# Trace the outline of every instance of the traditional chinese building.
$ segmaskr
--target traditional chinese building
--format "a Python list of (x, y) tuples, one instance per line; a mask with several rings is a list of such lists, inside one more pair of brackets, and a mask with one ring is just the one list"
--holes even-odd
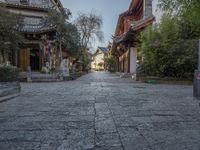
[(48, 23), (46, 18), (48, 13), (48, 9), (54, 9), (60, 12), (64, 15), (65, 11), (60, 1), (61, 0), (0, 0), (0, 3), (4, 3), (9, 11), (15, 13), (20, 14), (24, 19), (24, 24), (20, 31), (24, 35), (24, 39), (15, 50), (13, 50), (9, 57), (11, 64), (19, 67), (23, 70), (26, 71), (29, 65), (32, 70), (41, 70), (42, 66), (44, 66), (47, 62), (53, 67), (58, 66), (59, 53), (58, 48), (55, 43), (56, 34), (56, 30), (53, 26)]
[(91, 66), (93, 70), (106, 70), (106, 65), (107, 67), (106, 60), (108, 58), (108, 54), (109, 50), (107, 47), (98, 47), (94, 55), (93, 56), (92, 63), (91, 61)]
[(113, 38), (113, 43), (111, 51), (112, 55), (114, 55), (116, 59), (117, 65), (117, 69), (119, 72), (130, 73), (136, 73), (137, 65), (137, 50), (136, 45), (138, 41), (137, 37), (138, 35), (143, 29), (152, 24), (155, 19), (155, 18), (152, 13), (152, 0), (132, 0), (129, 9), (125, 12), (119, 15), (118, 23), (117, 24), (115, 34)]

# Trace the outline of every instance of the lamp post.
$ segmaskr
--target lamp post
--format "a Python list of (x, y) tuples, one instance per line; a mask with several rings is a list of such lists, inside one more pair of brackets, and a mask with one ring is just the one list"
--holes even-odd
[(198, 46), (199, 51), (198, 56), (198, 70), (195, 70), (194, 77), (194, 97), (197, 97), (195, 98), (200, 99), (200, 41), (199, 39)]

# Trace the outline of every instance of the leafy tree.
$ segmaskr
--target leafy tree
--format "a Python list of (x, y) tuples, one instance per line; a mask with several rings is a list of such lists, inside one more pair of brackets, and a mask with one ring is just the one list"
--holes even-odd
[(142, 64), (143, 73), (149, 75), (163, 76), (178, 77), (182, 77), (193, 78), (193, 72), (197, 66), (197, 41), (200, 37), (200, 5), (199, 0), (161, 0), (159, 5), (166, 14), (161, 21), (161, 23), (157, 25), (153, 25), (153, 27), (149, 28), (142, 32), (141, 37), (141, 41), (140, 48), (142, 52), (144, 59), (143, 66)]
[(76, 21), (76, 25), (81, 35), (81, 45), (86, 48), (88, 48), (89, 44), (93, 39), (97, 39), (101, 42), (102, 42), (104, 38), (103, 33), (101, 30), (102, 24), (103, 24), (102, 17), (97, 15), (94, 13), (87, 14), (83, 13), (80, 13)]
[(144, 74), (149, 75), (158, 76), (165, 77), (163, 76), (174, 77), (188, 77), (192, 78), (194, 69), (195, 69), (197, 62), (197, 43), (193, 40), (186, 40), (181, 37), (179, 25), (179, 21), (172, 17), (173, 16), (165, 15), (161, 21), (161, 23), (148, 28), (141, 33), (141, 37), (140, 42), (141, 40), (140, 48), (142, 52), (143, 58), (144, 56), (144, 61), (142, 65), (142, 70)]
[(80, 33), (79, 33), (77, 28), (74, 24), (67, 22), (67, 18), (68, 20), (71, 15), (71, 12), (68, 10), (66, 10), (66, 14), (65, 15), (58, 12), (54, 10), (50, 10), (48, 14), (48, 21), (51, 25), (55, 26), (57, 33), (57, 41), (59, 46), (61, 57), (62, 60), (62, 50), (61, 45), (63, 45), (67, 51), (71, 53), (74, 57), (78, 58), (80, 54), (81, 45), (80, 40)]
[(79, 57), (80, 53), (81, 46), (80, 39), (80, 35), (75, 25), (71, 23), (66, 23), (66, 32), (64, 36), (64, 46), (71, 54), (77, 58)]
[(56, 28), (56, 36), (59, 47), (60, 55), (60, 62), (62, 59), (62, 42), (65, 41), (65, 38), (67, 30), (66, 19), (68, 19), (71, 14), (69, 10), (68, 9), (66, 14), (62, 14), (62, 13), (57, 11), (53, 9), (52, 9), (50, 10), (49, 10), (47, 19), (48, 23)]
[(104, 64), (103, 62), (99, 62), (98, 65), (101, 69), (102, 68)]
[(106, 61), (107, 65), (109, 71), (114, 72), (115, 70), (116, 61), (115, 60), (113, 56), (111, 54), (107, 59)]
[(189, 39), (199, 39), (200, 37), (200, 18), (199, 20), (200, 14), (200, 4), (199, 0), (160, 0), (160, 4), (159, 5), (165, 12), (169, 14), (173, 14), (173, 16), (179, 20), (179, 21), (180, 30), (182, 30), (181, 34), (184, 38)]
[(23, 22), (20, 16), (20, 15), (15, 14), (10, 12), (7, 10), (6, 10), (4, 5), (0, 5), (0, 51), (3, 59), (3, 63), (5, 63), (5, 57), (7, 52), (8, 54), (11, 49), (16, 49), (16, 48), (21, 40), (23, 39), (22, 36), (18, 31), (18, 30), (21, 26)]
[(102, 42), (104, 38), (103, 33), (101, 30), (102, 24), (103, 24), (102, 17), (95, 14), (96, 13), (91, 12), (90, 14), (80, 13), (75, 23), (77, 27), (81, 37), (81, 51), (79, 60), (83, 63), (84, 70), (87, 67), (91, 60), (90, 61), (89, 54), (89, 45), (93, 40), (97, 39), (101, 42)]

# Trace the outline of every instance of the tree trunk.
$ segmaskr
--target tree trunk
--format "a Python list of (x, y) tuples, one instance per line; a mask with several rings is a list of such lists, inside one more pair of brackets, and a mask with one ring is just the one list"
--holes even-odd
[(3, 48), (1, 51), (2, 55), (3, 63), (7, 63), (5, 61), (5, 54)]
[(58, 65), (60, 65), (63, 58), (62, 54), (62, 50), (61, 41), (59, 44), (59, 49), (60, 53), (59, 51), (60, 55), (59, 53), (60, 60), (60, 64)]

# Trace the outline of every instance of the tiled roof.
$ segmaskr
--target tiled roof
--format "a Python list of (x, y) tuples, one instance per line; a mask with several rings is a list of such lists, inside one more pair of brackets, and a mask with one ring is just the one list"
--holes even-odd
[(27, 25), (21, 26), (23, 27), (19, 29), (20, 32), (31, 33), (41, 33), (50, 31), (55, 30), (55, 27), (47, 24), (40, 24), (36, 25)]
[[(4, 3), (9, 7), (19, 8), (24, 9), (31, 9), (41, 11), (48, 11), (48, 9), (50, 9), (54, 6), (51, 6), (51, 5), (47, 3), (43, 4), (37, 4), (33, 3), (23, 4), (19, 1), (21, 0), (6, 0), (2, 2), (1, 0), (0, 3)], [(65, 14), (65, 10), (60, 0), (56, 0), (59, 8), (63, 14)]]
[(140, 29), (152, 24), (153, 22), (154, 20), (155, 22), (155, 17), (152, 15), (148, 17), (146, 17), (138, 21), (133, 21), (131, 24), (131, 28), (135, 31), (140, 30)]
[(104, 53), (106, 53), (110, 50), (106, 47), (99, 47), (97, 48), (103, 52)]

